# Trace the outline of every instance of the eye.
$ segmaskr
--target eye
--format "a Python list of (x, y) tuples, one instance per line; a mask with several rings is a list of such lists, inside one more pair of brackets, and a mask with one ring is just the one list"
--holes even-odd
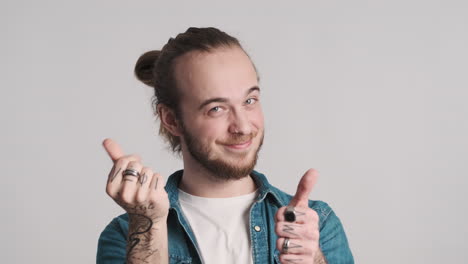
[(217, 106), (216, 106), (212, 108), (208, 111), (211, 112), (220, 112), (221, 111), (221, 107)]
[(256, 98), (250, 98), (248, 99), (244, 102), (248, 105), (254, 104), (257, 100)]

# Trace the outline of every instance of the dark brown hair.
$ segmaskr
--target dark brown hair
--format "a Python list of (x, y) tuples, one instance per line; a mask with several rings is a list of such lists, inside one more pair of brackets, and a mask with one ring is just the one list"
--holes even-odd
[[(231, 47), (236, 46), (242, 48), (238, 40), (224, 32), (212, 27), (204, 28), (200, 28), (190, 27), (186, 32), (178, 34), (175, 38), (170, 38), (161, 50), (155, 50), (147, 52), (140, 56), (136, 63), (134, 72), (137, 78), (145, 84), (154, 88), (154, 95), (152, 104), (155, 115), (157, 115), (157, 108), (158, 104), (163, 104), (172, 109), (179, 120), (181, 116), (179, 106), (179, 101), (180, 97), (176, 85), (174, 67), (176, 58), (193, 51), (209, 52), (221, 47)], [(163, 136), (170, 144), (173, 151), (178, 153), (181, 151), (180, 140), (178, 137), (174, 136), (160, 123), (159, 134)]]

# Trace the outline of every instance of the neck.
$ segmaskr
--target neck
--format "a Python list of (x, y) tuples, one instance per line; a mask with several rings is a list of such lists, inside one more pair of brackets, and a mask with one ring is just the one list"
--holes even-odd
[(248, 194), (254, 192), (257, 187), (252, 177), (248, 175), (240, 179), (230, 180), (225, 180), (221, 179), (205, 168), (188, 155), (183, 155), (184, 167), (183, 175), (179, 187), (181, 190), (192, 195), (210, 198), (225, 198), (238, 196)]

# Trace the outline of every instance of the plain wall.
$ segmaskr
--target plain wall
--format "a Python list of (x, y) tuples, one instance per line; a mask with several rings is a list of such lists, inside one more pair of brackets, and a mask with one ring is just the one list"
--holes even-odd
[(123, 212), (105, 193), (106, 178), (112, 164), (100, 144), (104, 138), (111, 137), (118, 141), (128, 153), (138, 153), (149, 166), (167, 176), (182, 166), (180, 159), (170, 153), (157, 133), (158, 125), (152, 113), (151, 102), (152, 90), (137, 81), (133, 74), (133, 67), (139, 55), (148, 50), (159, 49), (172, 37), (192, 26), (215, 26), (239, 38), (257, 66), (261, 79), (262, 99), (266, 120), (266, 135), (257, 170), (267, 174), (271, 183), (290, 193), (295, 192), (297, 182), (308, 168), (316, 168), (321, 176), (310, 198), (327, 201), (342, 220), (357, 263), (464, 263), (468, 258), (467, 172), (468, 168), (468, 74), (468, 5), (466, 1), (391, 1), (195, 1), (46, 1), (2, 1), (0, 5), (0, 22), (1, 149), (2, 172), (1, 197), (1, 254), (3, 263), (94, 263), (99, 234), (112, 218)]

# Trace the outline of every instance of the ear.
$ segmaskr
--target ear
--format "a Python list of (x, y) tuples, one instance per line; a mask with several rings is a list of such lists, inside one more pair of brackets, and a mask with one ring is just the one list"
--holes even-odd
[(182, 128), (180, 123), (176, 116), (174, 110), (170, 108), (163, 104), (158, 104), (157, 109), (158, 114), (161, 121), (161, 123), (173, 136), (177, 136), (178, 137), (182, 135)]

